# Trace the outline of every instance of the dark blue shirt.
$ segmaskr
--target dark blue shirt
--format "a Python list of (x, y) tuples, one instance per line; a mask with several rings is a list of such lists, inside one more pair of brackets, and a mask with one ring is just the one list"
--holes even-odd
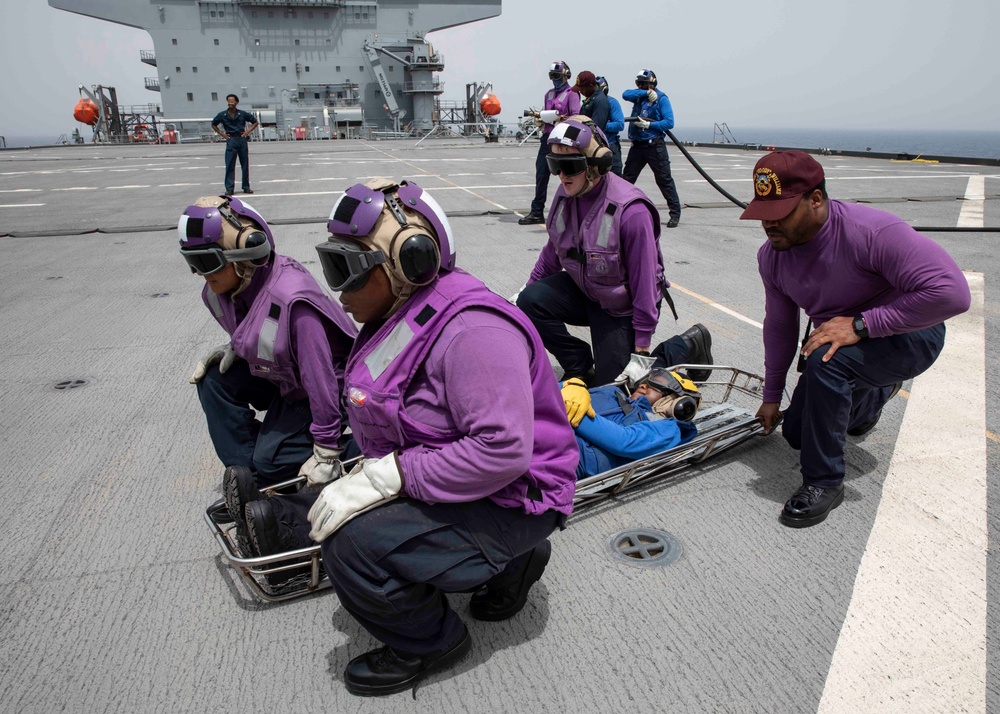
[(227, 108), (216, 115), (212, 122), (213, 127), (221, 124), (225, 133), (230, 136), (238, 136), (244, 132), (247, 124), (253, 125), (256, 121), (255, 117), (248, 112), (237, 109), (234, 116), (231, 116)]

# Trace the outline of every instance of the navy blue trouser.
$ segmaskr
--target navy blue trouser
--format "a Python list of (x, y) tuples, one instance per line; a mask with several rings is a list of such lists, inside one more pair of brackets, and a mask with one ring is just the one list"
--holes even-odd
[(561, 514), (551, 511), (531, 516), (520, 509), (504, 508), (485, 498), (474, 502), (430, 504), (402, 497), (352, 519), (322, 543), (323, 565), (345, 609), (375, 638), (398, 651), (421, 655), (442, 651), (456, 644), (464, 632), (464, 623), (449, 605), (445, 592), (473, 592), (487, 583), (500, 584), (505, 574), (513, 571), (522, 557), (549, 536), (561, 522)]
[(687, 362), (689, 358), (689, 348), (687, 344), (680, 335), (675, 335), (666, 341), (662, 342), (652, 350), (651, 355), (655, 360), (652, 368), (658, 368), (663, 369), (678, 364), (682, 364)]
[(530, 207), (530, 214), (544, 216), (544, 211), (547, 198), (547, 193), (550, 176), (551, 176), (546, 159), (551, 150), (547, 142), (548, 134), (541, 136), (539, 149), (536, 159), (536, 171), (535, 178), (536, 186), (535, 195)]
[[(555, 357), (567, 377), (585, 375), (593, 366), (597, 385), (612, 383), (628, 362), (634, 348), (635, 336), (631, 315), (620, 317), (611, 316), (596, 302), (589, 299), (566, 272), (562, 271), (526, 286), (518, 296), (517, 305), (529, 318), (538, 332), (546, 349)], [(584, 341), (571, 335), (566, 328), (566, 324), (578, 326), (590, 326), (592, 348)]]
[[(225, 466), (246, 466), (255, 472), (258, 488), (295, 478), (301, 465), (313, 454), (313, 439), (309, 429), (313, 419), (307, 398), (290, 402), (282, 397), (277, 386), (266, 380), (252, 375), (245, 360), (237, 359), (224, 375), (214, 364), (198, 384), (198, 394), (207, 419), (210, 436), (218, 456)], [(255, 419), (255, 411), (267, 411), (262, 422)]]
[(619, 138), (616, 136), (608, 136), (609, 148), (612, 150), (613, 160), (611, 172), (620, 177), (623, 175), (623, 167), (621, 146)]
[(242, 190), (250, 189), (248, 147), (248, 140), (244, 137), (238, 136), (227, 138), (225, 154), (225, 188), (227, 195), (235, 192), (235, 167), (237, 159), (239, 159), (242, 177)]
[(844, 453), (847, 431), (872, 419), (887, 400), (894, 384), (910, 379), (926, 371), (940, 354), (944, 344), (945, 328), (943, 323), (915, 332), (881, 338), (864, 339), (853, 345), (839, 348), (828, 363), (821, 362), (830, 347), (825, 344), (811, 354), (794, 390), (790, 405), (784, 413), (781, 433), (792, 447), (800, 451), (800, 465), (804, 483), (824, 488), (836, 488), (842, 484), (845, 472)]
[(663, 139), (652, 141), (633, 142), (625, 162), (623, 178), (631, 183), (635, 184), (643, 168), (648, 164), (654, 175), (655, 181), (668, 205), (669, 217), (674, 218), (679, 218), (681, 213), (681, 205), (674, 181), (671, 176), (669, 156)]

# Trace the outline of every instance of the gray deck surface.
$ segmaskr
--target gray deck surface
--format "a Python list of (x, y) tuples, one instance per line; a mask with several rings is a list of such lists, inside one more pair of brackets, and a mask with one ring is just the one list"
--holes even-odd
[[(431, 676), (415, 691), (375, 700), (349, 696), (341, 679), (346, 661), (376, 644), (340, 607), (332, 591), (277, 606), (255, 602), (223, 563), (201, 517), (207, 504), (219, 498), (220, 472), (189, 375), (197, 358), (223, 335), (199, 300), (200, 282), (177, 255), (176, 218), (196, 197), (222, 191), (222, 145), (72, 147), (0, 152), (0, 387), (0, 474), (7, 497), (0, 525), (0, 712), (482, 711), (801, 712), (858, 710), (832, 695), (842, 675), (830, 671), (876, 520), (909, 399), (890, 401), (876, 431), (849, 443), (846, 502), (820, 526), (795, 532), (778, 524), (780, 506), (799, 483), (797, 457), (779, 436), (761, 437), (664, 483), (582, 512), (553, 541), (553, 559), (520, 615), (504, 623), (470, 622), (473, 653), (452, 670)], [(458, 140), (374, 142), (332, 141), (251, 145), (253, 204), (275, 227), (278, 250), (302, 261), (321, 278), (313, 246), (325, 239), (325, 219), (340, 190), (374, 175), (411, 179), (430, 191), (451, 216), (461, 265), (505, 296), (523, 284), (546, 237), (544, 227), (516, 225), (531, 200), (536, 146)], [(664, 230), (661, 242), (681, 322), (662, 315), (657, 342), (699, 321), (713, 332), (715, 361), (761, 373), (763, 297), (754, 254), (764, 238), (758, 222), (747, 222), (674, 149), (670, 152), (682, 202), (717, 207), (685, 209), (678, 229)], [(1000, 169), (821, 156), (832, 197), (873, 201), (916, 225), (956, 226), (972, 176), (985, 176), (984, 225), (1000, 226)], [(985, 347), (968, 369), (958, 368), (939, 384), (925, 440), (930, 453), (949, 442), (955, 414), (971, 407), (954, 397), (953, 385), (985, 378), (985, 433), (971, 435), (985, 453), (982, 500), (959, 505), (987, 525), (991, 543), (998, 532), (1000, 433), (997, 366), (998, 233), (931, 233), (965, 269), (985, 275)], [(998, 711), (998, 559), (992, 543), (977, 562), (956, 562), (927, 548), (917, 566), (944, 573), (979, 572), (985, 612), (952, 612), (986, 643), (974, 657), (937, 643), (933, 651), (981, 686), (945, 710), (921, 693), (955, 680), (928, 660), (902, 699), (866, 700), (870, 711)], [(667, 530), (683, 545), (682, 558), (668, 567), (638, 567), (612, 558), (607, 541), (621, 531), (640, 527)], [(760, 153), (697, 147), (691, 153), (730, 192), (749, 199), (751, 170)], [(890, 657), (873, 690), (901, 685)], [(665, 207), (647, 169), (638, 182), (664, 211)], [(885, 615), (910, 602), (889, 586)], [(861, 643), (876, 653), (887, 641), (873, 636)], [(88, 383), (60, 391), (52, 385), (76, 378)], [(466, 614), (468, 595), (457, 595), (451, 603)], [(939, 474), (942, 483), (959, 476), (946, 465)]]

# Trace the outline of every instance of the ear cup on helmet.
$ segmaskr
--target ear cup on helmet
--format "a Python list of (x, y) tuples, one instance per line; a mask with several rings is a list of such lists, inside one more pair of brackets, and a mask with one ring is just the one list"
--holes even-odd
[(398, 272), (408, 283), (418, 286), (426, 285), (433, 281), (438, 274), (440, 266), (440, 252), (436, 241), (421, 228), (408, 227), (401, 230), (394, 237), (390, 245), (391, 261)]
[(601, 175), (607, 174), (611, 169), (613, 162), (613, 154), (609, 147), (603, 146), (598, 148), (593, 157), (587, 163), (596, 167)]
[(267, 246), (267, 252), (260, 258), (249, 261), (254, 265), (259, 267), (267, 264), (270, 256), (270, 248), (266, 234), (252, 226), (244, 226), (237, 237), (237, 247), (241, 249), (248, 249), (259, 248), (263, 246)]

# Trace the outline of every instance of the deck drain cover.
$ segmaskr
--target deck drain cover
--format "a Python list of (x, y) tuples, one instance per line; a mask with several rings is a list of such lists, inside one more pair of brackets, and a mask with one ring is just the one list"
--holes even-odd
[(167, 292), (161, 292), (159, 293), (155, 293), (150, 296), (154, 298), (159, 298), (168, 296), (171, 294)]
[(652, 529), (638, 529), (627, 531), (614, 535), (608, 543), (609, 550), (616, 559), (625, 561), (633, 565), (646, 566), (663, 566), (672, 564), (678, 560), (682, 551), (681, 545), (674, 536), (664, 531)]
[(52, 385), (55, 390), (69, 390), (85, 386), (88, 384), (87, 380), (81, 379), (71, 379), (58, 382)]

